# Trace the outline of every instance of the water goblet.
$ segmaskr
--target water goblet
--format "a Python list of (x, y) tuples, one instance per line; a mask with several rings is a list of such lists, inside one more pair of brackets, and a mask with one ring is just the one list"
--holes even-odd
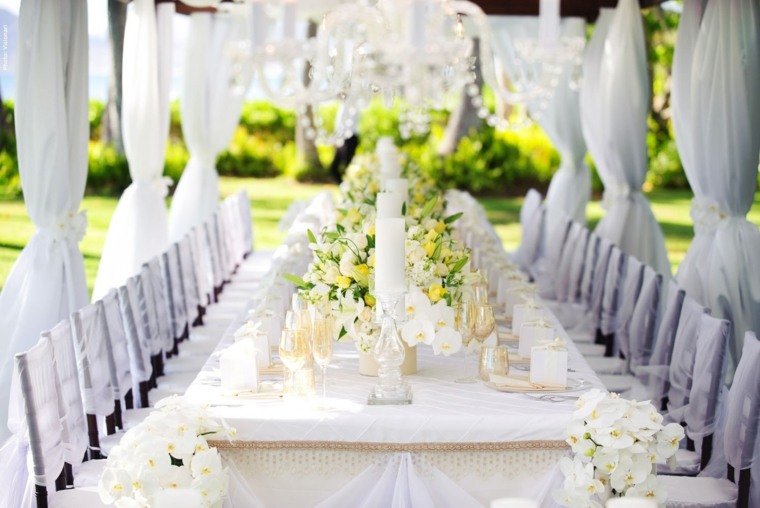
[(476, 382), (475, 378), (468, 375), (467, 369), (468, 347), (474, 337), (475, 331), (476, 306), (474, 301), (467, 300), (459, 303), (455, 308), (455, 326), (457, 330), (462, 336), (462, 341), (464, 352), (464, 366), (463, 364), (464, 377), (455, 380), (455, 382), (465, 384), (471, 384)]
[(317, 316), (313, 322), (312, 329), (312, 351), (314, 360), (321, 369), (322, 373), (322, 399), (326, 399), (326, 373), (328, 364), (330, 363), (333, 351), (333, 341), (334, 319), (330, 316)]

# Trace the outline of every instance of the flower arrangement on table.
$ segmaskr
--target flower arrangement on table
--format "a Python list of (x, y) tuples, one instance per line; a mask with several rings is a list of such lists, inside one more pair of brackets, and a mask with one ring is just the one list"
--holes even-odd
[(154, 506), (156, 497), (164, 490), (175, 489), (191, 490), (198, 493), (204, 507), (220, 507), (227, 495), (229, 480), (228, 471), (222, 465), (217, 449), (209, 446), (206, 437), (212, 435), (229, 439), (235, 436), (235, 430), (227, 427), (211, 418), (205, 407), (191, 404), (182, 397), (177, 395), (163, 399), (157, 403), (153, 412), (140, 424), (126, 432), (118, 445), (109, 454), (105, 468), (99, 482), (99, 494), (103, 503), (129, 508)]
[[(307, 300), (323, 309), (328, 308), (340, 325), (339, 339), (352, 338), (360, 351), (370, 352), (380, 331), (374, 315), (376, 301), (371, 292), (370, 283), (374, 275), (376, 201), (380, 178), (378, 158), (372, 154), (356, 157), (348, 169), (341, 187), (342, 198), (338, 208), (334, 227), (322, 231), (319, 235), (309, 232), (310, 247), (315, 257), (303, 277), (288, 276)], [(406, 274), (410, 287), (407, 297), (406, 314), (407, 321), (402, 330), (402, 337), (411, 346), (421, 343), (433, 346), (434, 352), (449, 355), (457, 352), (462, 346), (461, 334), (454, 328), (454, 307), (470, 286), (481, 279), (477, 273), (469, 273), (469, 250), (462, 247), (453, 236), (452, 225), (462, 214), (446, 216), (446, 204), (442, 196), (444, 192), (415, 165), (406, 163), (402, 173), (409, 183), (405, 209), (407, 233), (406, 238)]]
[(573, 508), (601, 508), (609, 498), (629, 496), (649, 498), (659, 505), (665, 505), (666, 495), (655, 474), (656, 464), (667, 462), (672, 465), (680, 441), (684, 436), (684, 429), (678, 423), (662, 424), (663, 418), (649, 401), (640, 402), (623, 399), (616, 395), (593, 389), (581, 396), (577, 402), (573, 421), (567, 429), (567, 441), (575, 454), (572, 459), (566, 457), (561, 460), (560, 467), (565, 477), (564, 488), (554, 492), (554, 498), (560, 504)]

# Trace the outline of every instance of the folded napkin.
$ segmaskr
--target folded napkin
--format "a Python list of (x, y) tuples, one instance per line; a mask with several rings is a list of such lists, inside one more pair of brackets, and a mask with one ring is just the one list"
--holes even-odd
[(490, 373), (490, 382), (494, 387), (499, 388), (531, 390), (542, 390), (551, 391), (564, 390), (565, 386), (531, 383), (527, 378), (514, 376), (506, 376)]

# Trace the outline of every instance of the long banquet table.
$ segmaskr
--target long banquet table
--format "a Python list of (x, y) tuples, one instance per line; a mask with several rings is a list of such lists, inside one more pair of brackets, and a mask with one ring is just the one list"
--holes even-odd
[[(285, 401), (272, 388), (282, 375), (264, 375), (261, 393), (225, 393), (220, 385), (219, 356), (234, 340), (234, 331), (248, 319), (244, 313), (232, 323), (186, 395), (191, 399), (211, 406), (212, 412), (238, 431), (234, 441), (214, 441), (230, 470), (230, 499), (225, 506), (244, 507), (385, 507), (390, 506), (437, 507), (486, 507), (492, 499), (509, 496), (536, 498), (542, 507), (555, 506), (550, 491), (561, 486), (562, 478), (557, 461), (569, 451), (563, 435), (574, 409), (574, 397), (552, 402), (537, 399), (540, 394), (506, 393), (496, 391), (483, 384), (458, 384), (453, 381), (463, 373), (461, 353), (450, 357), (434, 356), (430, 347), (418, 347), (418, 374), (406, 377), (413, 390), (413, 404), (406, 406), (370, 406), (365, 402), (376, 379), (358, 374), (358, 354), (352, 344), (337, 345), (328, 373), (327, 400), (318, 396), (308, 401)], [(569, 353), (569, 379), (583, 379), (589, 388), (603, 386), (564, 331)], [(470, 367), (474, 372), (476, 360), (470, 357)]]

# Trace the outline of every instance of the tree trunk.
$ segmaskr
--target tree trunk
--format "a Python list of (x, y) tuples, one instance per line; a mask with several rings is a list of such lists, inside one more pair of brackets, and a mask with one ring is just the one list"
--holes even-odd
[[(460, 101), (456, 110), (452, 112), (443, 137), (438, 147), (438, 153), (441, 155), (449, 155), (455, 152), (461, 139), (469, 134), (471, 129), (480, 127), (483, 120), (478, 117), (478, 109), (472, 103), (471, 98), (466, 92), (466, 90), (462, 90)], [(475, 84), (481, 93), (483, 85), (483, 80), (480, 63), (479, 39), (473, 39), (473, 54), (477, 57), (474, 70), (476, 75)]]
[(111, 70), (109, 84), (108, 100), (103, 114), (101, 139), (106, 143), (113, 145), (119, 154), (124, 154), (121, 123), (122, 91), (122, 61), (127, 10), (127, 3), (120, 0), (108, 0), (109, 38), (112, 56)]
[[(321, 163), (314, 139), (308, 139), (305, 135), (305, 128), (301, 126), (300, 117), (296, 127), (296, 152), (300, 162), (309, 169), (310, 174), (322, 173), (324, 169)], [(315, 37), (318, 29), (318, 24), (310, 19), (308, 26), (308, 37)], [(308, 62), (304, 69), (303, 82), (307, 85), (310, 81), (309, 73), (310, 69)], [(309, 118), (311, 124), (313, 124), (313, 112), (310, 105), (306, 111), (305, 115)]]

